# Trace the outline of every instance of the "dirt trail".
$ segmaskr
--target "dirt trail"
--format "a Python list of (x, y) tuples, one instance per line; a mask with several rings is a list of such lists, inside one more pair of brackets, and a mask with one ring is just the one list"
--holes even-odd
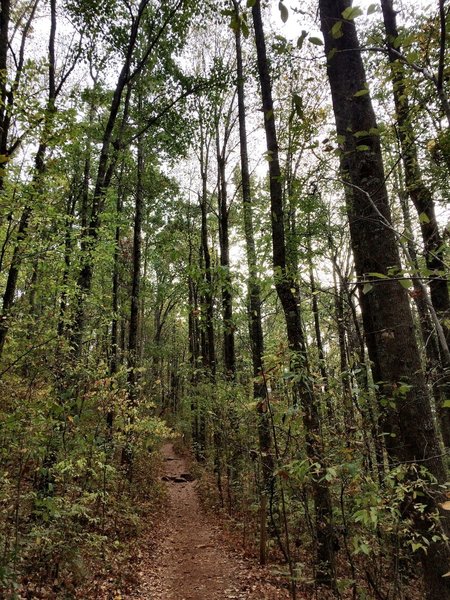
[(264, 574), (254, 575), (252, 566), (226, 548), (220, 540), (218, 527), (211, 523), (200, 506), (196, 490), (196, 481), (189, 481), (188, 467), (185, 460), (175, 455), (172, 444), (166, 444), (162, 450), (165, 466), (165, 479), (168, 490), (168, 502), (163, 535), (153, 561), (151, 572), (146, 574), (137, 594), (131, 597), (145, 600), (254, 600), (288, 598), (284, 590), (280, 590), (266, 581), (261, 582)]

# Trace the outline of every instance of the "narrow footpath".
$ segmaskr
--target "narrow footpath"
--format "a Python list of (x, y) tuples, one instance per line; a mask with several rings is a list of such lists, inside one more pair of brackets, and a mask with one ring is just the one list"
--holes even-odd
[(164, 533), (154, 556), (151, 572), (147, 573), (132, 598), (143, 600), (273, 600), (289, 598), (289, 594), (268, 581), (267, 573), (228, 549), (221, 540), (219, 527), (213, 524), (200, 505), (196, 489), (196, 484), (189, 472), (186, 460), (175, 455), (172, 444), (167, 443), (162, 450), (165, 467), (164, 481), (167, 486), (168, 498), (167, 511), (165, 515)]

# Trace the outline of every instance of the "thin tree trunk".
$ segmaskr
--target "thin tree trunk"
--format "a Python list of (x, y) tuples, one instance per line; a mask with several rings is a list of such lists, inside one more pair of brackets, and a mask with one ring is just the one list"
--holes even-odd
[[(295, 390), (296, 394), (300, 400), (304, 414), (304, 423), (306, 434), (306, 449), (309, 460), (324, 466), (318, 407), (311, 385), (304, 383), (309, 377), (309, 368), (298, 300), (295, 293), (296, 285), (287, 269), (281, 177), (278, 155), (278, 147), (271, 87), (262, 20), (260, 0), (256, 0), (252, 8), (260, 85), (261, 89), (269, 166), (273, 255), (273, 264), (276, 290), (284, 311), (289, 345), (292, 356), (292, 370), (299, 375)], [(318, 551), (317, 570), (317, 582), (334, 587), (336, 583), (333, 541), (332, 508), (328, 484), (323, 477), (318, 477), (313, 483), (313, 492), (316, 515), (316, 530)]]
[(135, 200), (134, 237), (133, 248), (132, 283), (130, 310), (130, 317), (128, 347), (128, 380), (131, 406), (135, 406), (137, 399), (137, 359), (139, 355), (138, 348), (139, 316), (141, 278), (142, 233), (142, 226), (144, 203), (143, 176), (145, 165), (142, 144), (140, 139), (138, 143), (137, 162), (137, 182)]
[[(267, 563), (267, 522), (268, 500), (274, 481), (273, 473), (274, 467), (268, 392), (263, 376), (264, 368), (263, 358), (264, 352), (264, 343), (261, 312), (261, 299), (254, 234), (251, 187), (248, 160), (244, 76), (240, 28), (236, 28), (235, 34), (237, 79), (238, 109), (241, 166), (241, 182), (246, 250), (247, 262), (249, 275), (248, 280), (248, 301), (249, 333), (251, 348), (253, 371), (253, 397), (256, 402), (259, 419), (258, 424), (258, 431), (259, 449), (261, 458), (263, 486), (260, 505), (260, 533), (259, 556), (261, 565)], [(239, 18), (239, 12), (238, 3), (233, 0), (234, 10)]]
[[(393, 6), (393, 0), (381, 0), (384, 22), (388, 45), (388, 52), (391, 69), (393, 92), (398, 127), (397, 129), (404, 169), (405, 185), (407, 192), (418, 213), (425, 254), (427, 268), (434, 276), (430, 283), (430, 291), (432, 303), (444, 329), (448, 343), (450, 343), (450, 332), (446, 324), (446, 320), (450, 315), (450, 302), (447, 281), (445, 275), (447, 271), (444, 261), (444, 250), (435, 211), (435, 204), (431, 191), (424, 183), (419, 162), (414, 132), (412, 124), (408, 93), (405, 82), (404, 66), (394, 51), (393, 44), (398, 40), (399, 34), (396, 21), (396, 13)], [(399, 50), (397, 43), (395, 49)]]
[[(79, 296), (77, 309), (72, 328), (72, 337), (71, 342), (76, 354), (81, 352), (85, 318), (84, 311), (85, 300), (90, 294), (93, 276), (93, 255), (98, 239), (101, 216), (105, 194), (109, 185), (116, 161), (111, 159), (111, 149), (113, 145), (117, 155), (117, 150), (121, 145), (128, 114), (128, 107), (131, 91), (131, 82), (141, 71), (145, 63), (140, 62), (138, 67), (132, 72), (132, 63), (141, 21), (149, 0), (140, 0), (136, 16), (132, 20), (123, 66), (120, 72), (111, 102), (107, 123), (102, 138), (102, 146), (99, 159), (90, 220), (86, 233), (85, 240), (86, 248), (82, 266), (78, 279)], [(113, 135), (122, 102), (123, 94), (126, 89), (126, 92), (121, 126), (117, 136), (117, 140), (113, 144)], [(153, 43), (149, 45), (153, 47)]]
[[(143, 150), (143, 141), (139, 138), (137, 146), (137, 177), (135, 197), (135, 209), (133, 233), (132, 275), (131, 288), (129, 331), (127, 354), (127, 373), (128, 391), (127, 422), (132, 425), (135, 418), (134, 413), (138, 400), (138, 385), (137, 372), (139, 352), (138, 347), (140, 300), (141, 276), (142, 234), (142, 225), (144, 210), (144, 201), (143, 178), (145, 164)], [(127, 434), (122, 456), (122, 461), (126, 468), (127, 477), (132, 480), (133, 452), (131, 435)], [(142, 100), (140, 96), (138, 104), (142, 111)]]
[(67, 299), (68, 295), (67, 290), (69, 280), (71, 261), (71, 256), (73, 244), (72, 238), (73, 220), (77, 199), (74, 193), (68, 198), (66, 208), (65, 230), (64, 241), (64, 269), (62, 279), (62, 290), (59, 305), (59, 317), (57, 330), (60, 337), (64, 335), (66, 327), (66, 321), (67, 317), (66, 313), (67, 307)]
[(214, 314), (213, 285), (211, 263), (211, 258), (208, 241), (207, 210), (206, 170), (202, 170), (202, 193), (199, 199), (201, 211), (201, 249), (204, 268), (205, 288), (204, 298), (206, 307), (205, 321), (206, 353), (205, 359), (207, 368), (213, 381), (216, 373), (216, 361), (214, 331), (214, 326), (213, 322)]
[[(45, 157), (54, 114), (56, 110), (55, 104), (57, 93), (55, 78), (55, 48), (56, 26), (56, 0), (50, 0), (51, 14), (51, 23), (49, 36), (48, 53), (49, 64), (48, 69), (48, 96), (42, 136), (35, 157), (35, 169), (31, 188), (39, 191), (42, 184), (41, 180), (45, 170)], [(21, 255), (24, 244), (28, 236), (28, 229), (33, 210), (30, 202), (24, 208), (19, 223), (16, 240), (2, 303), (2, 313), (0, 317), (0, 361), (2, 356), (10, 321), (11, 312), (14, 302), (21, 263)]]
[(232, 284), (230, 270), (229, 245), (229, 212), (227, 190), (226, 171), (225, 173), (227, 144), (230, 130), (229, 119), (225, 125), (224, 140), (222, 148), (220, 146), (219, 131), (218, 122), (216, 125), (216, 148), (218, 171), (218, 208), (220, 255), (221, 277), (223, 281), (221, 288), (224, 335), (223, 345), (224, 349), (224, 367), (226, 378), (234, 379), (236, 369), (235, 358), (235, 338), (234, 334)]

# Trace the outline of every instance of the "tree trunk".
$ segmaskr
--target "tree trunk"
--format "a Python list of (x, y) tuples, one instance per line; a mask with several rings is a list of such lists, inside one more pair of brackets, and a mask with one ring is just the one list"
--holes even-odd
[[(311, 386), (304, 383), (309, 377), (309, 368), (299, 306), (295, 292), (296, 286), (287, 268), (281, 176), (278, 154), (278, 147), (270, 78), (262, 20), (260, 0), (256, 0), (252, 9), (260, 85), (261, 89), (269, 166), (273, 263), (276, 290), (284, 311), (289, 345), (292, 356), (292, 370), (297, 374), (296, 395), (300, 400), (304, 414), (304, 423), (306, 435), (306, 450), (309, 460), (324, 466), (322, 451), (318, 406)], [(317, 582), (334, 587), (336, 583), (335, 576), (335, 565), (333, 545), (333, 533), (331, 500), (328, 486), (323, 477), (318, 477), (313, 483), (313, 492), (316, 515), (316, 529), (318, 553), (317, 568)]]
[[(267, 520), (268, 500), (274, 481), (273, 473), (274, 467), (272, 452), (272, 441), (268, 391), (264, 379), (264, 366), (263, 362), (264, 348), (264, 343), (261, 312), (261, 299), (253, 224), (251, 184), (249, 170), (247, 140), (245, 99), (244, 76), (240, 28), (236, 28), (235, 35), (237, 79), (238, 110), (241, 166), (241, 182), (246, 250), (247, 262), (249, 275), (248, 280), (248, 307), (249, 329), (253, 370), (253, 397), (256, 402), (259, 419), (258, 424), (258, 438), (262, 469), (263, 488), (261, 496), (260, 509), (260, 533), (259, 556), (261, 565), (267, 563)], [(239, 16), (238, 3), (234, 0), (233, 5), (237, 16)]]
[[(390, 268), (401, 268), (395, 233), (392, 227), (379, 137), (376, 133), (377, 125), (369, 94), (361, 91), (366, 90), (366, 78), (354, 22), (342, 19), (342, 12), (352, 4), (349, 0), (319, 0), (321, 24), (328, 59), (327, 70), (331, 88), (337, 131), (342, 143), (341, 167), (346, 189), (347, 207), (357, 277), (362, 281), (374, 272), (384, 274), (388, 279), (377, 279), (371, 283), (372, 288), (360, 296), (365, 335), (375, 383), (379, 385), (380, 399), (386, 403), (383, 413), (383, 431), (388, 434), (387, 448), (392, 462), (411, 463), (418, 461), (427, 467), (440, 483), (445, 483), (447, 473), (442, 458), (417, 345), (407, 291), (396, 281), (389, 278)], [(446, 544), (438, 541), (431, 543), (427, 554), (422, 555), (428, 598), (450, 599), (450, 583), (442, 576), (447, 572), (450, 555)], [(431, 493), (426, 500), (429, 514), (438, 510), (437, 497)], [(420, 520), (416, 514), (416, 525), (424, 534), (431, 524), (427, 518)], [(341, 37), (334, 39), (331, 30), (337, 21), (342, 21)]]
[[(424, 296), (422, 287), (417, 277), (412, 278), (413, 289), (410, 293), (413, 297), (418, 317), (420, 334), (426, 361), (427, 380), (431, 383), (437, 414), (439, 418), (440, 428), (445, 447), (450, 447), (450, 411), (442, 405), (450, 391), (448, 377), (445, 367), (450, 367), (446, 361), (443, 366), (445, 356), (440, 357), (438, 339), (435, 332), (427, 301)], [(417, 253), (414, 238), (408, 202), (408, 195), (404, 189), (401, 170), (399, 165), (396, 183), (405, 229), (407, 233), (407, 248), (412, 261), (412, 267), (416, 273), (420, 272)]]
[[(444, 329), (449, 344), (450, 342), (450, 332), (445, 323), (450, 314), (450, 302), (444, 260), (444, 252), (436, 216), (434, 199), (430, 190), (424, 183), (418, 158), (414, 132), (411, 120), (409, 100), (405, 82), (404, 66), (394, 51), (394, 44), (398, 39), (399, 34), (396, 21), (396, 13), (393, 7), (393, 0), (381, 0), (385, 28), (387, 39), (395, 105), (398, 128), (397, 129), (404, 169), (404, 174), (406, 190), (418, 214), (425, 253), (425, 257), (427, 268), (434, 276), (430, 283), (431, 300)], [(395, 49), (400, 50), (396, 44)]]
[[(142, 227), (144, 203), (143, 176), (145, 165), (141, 138), (137, 145), (137, 175), (135, 197), (135, 209), (133, 233), (132, 274), (130, 308), (129, 332), (127, 352), (127, 370), (128, 396), (126, 420), (131, 426), (135, 419), (134, 411), (139, 400), (137, 371), (139, 354), (138, 346), (140, 302), (141, 273), (142, 237)], [(132, 435), (127, 433), (122, 456), (122, 461), (126, 468), (127, 476), (131, 482), (132, 476), (133, 458)], [(142, 101), (139, 97), (139, 110), (142, 110)]]
[(218, 172), (218, 208), (220, 255), (221, 277), (222, 284), (221, 288), (224, 335), (224, 368), (226, 377), (230, 379), (234, 379), (236, 369), (235, 358), (235, 344), (232, 295), (232, 284), (230, 270), (229, 247), (229, 212), (227, 192), (226, 169), (226, 161), (227, 143), (230, 131), (229, 118), (225, 125), (223, 148), (220, 147), (219, 129), (218, 122), (216, 125), (216, 148)]
[[(51, 20), (48, 49), (48, 96), (42, 136), (35, 157), (35, 169), (30, 189), (40, 190), (42, 184), (41, 180), (45, 170), (45, 157), (54, 115), (56, 111), (55, 103), (57, 94), (55, 78), (55, 48), (56, 26), (56, 0), (50, 0)], [(28, 235), (28, 228), (33, 210), (30, 202), (23, 209), (19, 223), (16, 241), (3, 297), (2, 310), (0, 317), (0, 361), (2, 356), (7, 334), (9, 327), (10, 313), (14, 302), (21, 263), (21, 257), (22, 249)], [(1, 18), (9, 20), (9, 16), (1, 12)], [(0, 21), (0, 26), (8, 26)], [(0, 61), (1, 59), (1, 48), (0, 50)], [(2, 2), (2, 12), (4, 7)]]
[[(85, 301), (91, 290), (93, 275), (93, 254), (97, 243), (104, 198), (114, 169), (115, 160), (111, 160), (111, 147), (120, 148), (128, 115), (128, 107), (131, 93), (132, 65), (135, 48), (138, 40), (138, 35), (141, 21), (149, 0), (140, 0), (136, 16), (132, 19), (125, 57), (112, 98), (107, 122), (102, 138), (102, 145), (98, 165), (95, 187), (93, 195), (91, 215), (85, 238), (86, 249), (77, 284), (79, 291), (78, 305), (72, 328), (71, 342), (76, 354), (80, 354), (83, 336), (85, 316), (84, 311)], [(122, 121), (116, 140), (114, 144), (113, 136), (116, 123), (122, 103), (122, 98), (126, 89)], [(134, 79), (139, 74), (145, 63), (140, 62), (133, 73)]]
[(142, 227), (144, 203), (143, 176), (145, 166), (142, 146), (142, 142), (140, 139), (138, 143), (137, 160), (137, 180), (135, 200), (135, 211), (133, 241), (132, 285), (130, 309), (130, 317), (128, 347), (128, 378), (130, 401), (132, 406), (136, 405), (137, 397), (137, 360), (139, 355), (138, 348), (139, 318), (141, 275), (142, 233)]
[(202, 193), (199, 200), (201, 211), (201, 245), (202, 259), (204, 268), (205, 290), (204, 296), (205, 310), (205, 316), (204, 320), (205, 328), (205, 336), (206, 350), (204, 358), (206, 367), (210, 376), (214, 381), (216, 372), (216, 361), (214, 331), (214, 325), (213, 323), (214, 313), (213, 283), (212, 279), (211, 258), (208, 241), (207, 210), (207, 203), (206, 170), (202, 169)]

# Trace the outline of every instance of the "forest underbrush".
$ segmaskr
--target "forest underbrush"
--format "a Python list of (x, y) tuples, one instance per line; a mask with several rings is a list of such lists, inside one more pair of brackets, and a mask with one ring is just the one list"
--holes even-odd
[[(48, 382), (38, 378), (24, 379), (10, 379), (1, 383), (1, 392), (6, 400), (0, 412), (1, 449), (0, 530), (1, 542), (0, 597), (8, 600), (32, 598), (118, 598), (135, 583), (142, 539), (151, 540), (150, 531), (155, 525), (165, 495), (160, 480), (159, 441), (170, 433), (161, 420), (149, 415), (151, 408), (142, 403), (138, 426), (122, 421), (118, 407), (124, 398), (110, 378), (83, 382), (77, 409), (62, 403)], [(131, 444), (133, 451), (133, 466), (131, 474), (124, 463), (123, 448)], [(115, 428), (113, 432), (108, 429), (106, 415), (112, 409), (115, 413)]]
[[(375, 463), (370, 467), (362, 435), (353, 436), (351, 443), (342, 445), (333, 431), (323, 431), (327, 465), (324, 474), (305, 459), (302, 451), (304, 435), (298, 413), (275, 394), (270, 408), (274, 438), (279, 443), (273, 477), (268, 495), (266, 532), (268, 576), (277, 585), (291, 590), (294, 582), (298, 597), (317, 598), (418, 600), (424, 597), (422, 584), (416, 576), (421, 554), (432, 541), (433, 534), (419, 536), (414, 530), (414, 518), (421, 518), (421, 499), (435, 484), (426, 469), (402, 467), (392, 468), (380, 486)], [(220, 384), (208, 395), (204, 386), (200, 386), (196, 398), (194, 389), (186, 400), (186, 405), (194, 404), (203, 415), (205, 435), (199, 450), (197, 441), (185, 437), (179, 451), (189, 453), (189, 444), (193, 442), (191, 471), (198, 480), (198, 489), (202, 503), (207, 511), (222, 523), (225, 541), (233, 548), (240, 548), (245, 556), (258, 560), (261, 547), (261, 498), (264, 491), (259, 453), (255, 433), (257, 426), (253, 403), (246, 402), (245, 387), (234, 384)], [(315, 533), (312, 485), (320, 476), (328, 482), (336, 509), (333, 513), (333, 546), (336, 560), (335, 565), (336, 589), (317, 585), (317, 539)], [(234, 397), (233, 414), (225, 413), (221, 407), (229, 404), (229, 397)], [(411, 519), (405, 519), (404, 511), (411, 508)], [(177, 425), (182, 431), (186, 424), (182, 419)]]

